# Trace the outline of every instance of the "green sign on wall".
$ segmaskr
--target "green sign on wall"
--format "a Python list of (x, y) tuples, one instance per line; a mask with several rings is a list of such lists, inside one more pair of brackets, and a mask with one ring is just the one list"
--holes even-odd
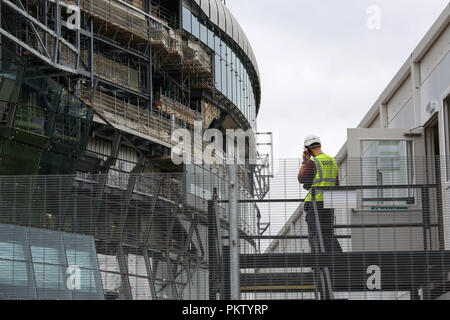
[(393, 212), (400, 211), (406, 211), (410, 208), (406, 207), (402, 207), (386, 206), (373, 206), (372, 208), (371, 206), (371, 211), (374, 212), (390, 212), (395, 211)]

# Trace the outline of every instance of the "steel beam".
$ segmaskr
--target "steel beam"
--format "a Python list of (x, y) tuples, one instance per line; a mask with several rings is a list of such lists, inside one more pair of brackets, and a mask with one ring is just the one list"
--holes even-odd
[[(115, 136), (113, 141), (110, 155), (103, 165), (100, 170), (100, 174), (98, 183), (96, 189), (96, 197), (97, 201), (95, 210), (94, 215), (94, 221), (98, 222), (97, 221), (99, 217), (99, 213), (102, 206), (103, 196), (110, 168), (114, 165), (117, 159), (120, 146), (121, 137), (120, 133), (116, 131)], [(96, 231), (97, 229), (97, 222), (96, 224)]]
[(120, 216), (119, 233), (121, 239), (123, 239), (123, 233), (124, 231), (132, 196), (134, 191), (139, 174), (141, 174), (144, 169), (146, 161), (146, 157), (141, 154), (139, 161), (132, 170), (129, 175), (127, 187), (124, 198), (121, 202), (122, 208)]
[(154, 214), (159, 196), (160, 192), (162, 191), (162, 187), (163, 181), (161, 181), (158, 178), (157, 185), (152, 187), (154, 191), (157, 191), (153, 193), (153, 199), (150, 208), (148, 225), (145, 233), (144, 244), (148, 246), (151, 238), (151, 230), (153, 225), (152, 221), (153, 221)]
[(221, 231), (220, 219), (217, 212), (217, 191), (215, 188), (214, 191), (213, 200), (208, 201), (208, 248), (209, 278), (209, 300), (219, 300), (224, 298), (224, 286), (223, 282), (224, 278), (223, 261), (223, 249)]
[(118, 50), (120, 50), (134, 56), (144, 60), (146, 61), (150, 61), (150, 58), (136, 51), (119, 45), (109, 40), (94, 34), (93, 36), (94, 40), (102, 42)]
[(170, 211), (171, 212), (169, 218), (168, 216), (169, 221), (168, 226), (166, 232), (166, 246), (167, 250), (170, 250), (170, 241), (172, 238), (173, 229), (174, 227), (176, 222), (179, 209), (181, 200), (180, 193), (178, 187), (175, 182), (171, 184), (173, 194), (177, 197)]
[(0, 27), (0, 33), (8, 38), (25, 49), (29, 51), (42, 60), (48, 64), (58, 69), (74, 74), (78, 74), (79, 72), (73, 68), (70, 68), (54, 62), (53, 60), (49, 59), (33, 48), (16, 37), (10, 34), (9, 32), (4, 29)]
[(144, 248), (143, 251), (143, 255), (145, 263), (146, 270), (148, 278), (149, 285), (152, 297), (150, 297), (154, 300), (157, 300), (157, 296), (155, 286), (155, 280), (153, 276), (153, 272), (152, 267), (150, 263), (150, 258), (149, 256), (146, 248)]
[(128, 273), (128, 265), (126, 257), (123, 251), (123, 249), (121, 245), (119, 245), (117, 251), (117, 256), (120, 272), (122, 283), (122, 291), (125, 296), (126, 301), (127, 300), (132, 300), (132, 296)]
[(98, 81), (111, 86), (115, 88), (123, 91), (128, 93), (142, 98), (146, 100), (149, 100), (149, 96), (144, 94), (142, 94), (136, 91), (134, 91), (123, 86), (117, 84), (106, 79), (96, 76), (95, 75), (95, 79), (98, 79)]

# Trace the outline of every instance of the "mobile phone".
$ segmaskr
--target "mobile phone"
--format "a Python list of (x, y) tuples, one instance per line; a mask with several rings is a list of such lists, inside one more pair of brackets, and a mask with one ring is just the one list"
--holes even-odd
[(306, 151), (308, 156), (312, 156), (312, 153), (310, 149), (309, 148), (305, 148), (305, 152)]

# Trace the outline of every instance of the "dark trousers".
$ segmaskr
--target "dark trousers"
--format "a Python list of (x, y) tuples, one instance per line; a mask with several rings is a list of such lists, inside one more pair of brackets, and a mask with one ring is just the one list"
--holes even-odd
[[(337, 239), (334, 234), (334, 209), (324, 209), (324, 205), (323, 202), (316, 202), (319, 215), (320, 225), (326, 254), (327, 253), (342, 253), (343, 251)], [(312, 202), (305, 202), (304, 210), (307, 214), (306, 217), (306, 221), (308, 225), (308, 238), (311, 248), (311, 252), (320, 252), (319, 241), (319, 237), (317, 231), (316, 225), (316, 221), (314, 209)]]

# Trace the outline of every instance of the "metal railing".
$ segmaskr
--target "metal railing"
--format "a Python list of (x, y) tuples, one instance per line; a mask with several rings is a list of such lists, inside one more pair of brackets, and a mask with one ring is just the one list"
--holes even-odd
[[(162, 142), (171, 148), (177, 145), (172, 139), (172, 133), (178, 129), (188, 130), (193, 138), (194, 134), (193, 122), (202, 116), (194, 111), (188, 111), (188, 107), (180, 104), (171, 99), (161, 95), (161, 106), (160, 110), (150, 110), (139, 107), (127, 102), (119, 97), (103, 93), (97, 89), (92, 98), (92, 90), (82, 87), (82, 98), (84, 102), (92, 106), (92, 108), (98, 112), (119, 129), (128, 132), (136, 134), (157, 142)], [(226, 172), (227, 155), (219, 150), (214, 157), (219, 161), (212, 164), (223, 172)], [(239, 160), (235, 154), (235, 159), (239, 164), (240, 178), (243, 184), (248, 181), (246, 165)], [(202, 155), (208, 142), (202, 142), (201, 150), (196, 150)], [(171, 118), (171, 109), (176, 113), (172, 113), (174, 119)], [(101, 120), (94, 117), (94, 120), (101, 122)], [(191, 155), (195, 155), (195, 150), (193, 150)]]
[(161, 7), (161, 3), (153, 0), (151, 3), (152, 7), (151, 14), (152, 15), (164, 21), (171, 27), (175, 29), (179, 28), (179, 19), (175, 16), (176, 15), (162, 5)]
[[(118, 1), (112, 0), (80, 0), (79, 3), (81, 10), (88, 13), (93, 16), (99, 18), (130, 32), (148, 40), (149, 28), (148, 18), (130, 5), (130, 7)], [(68, 2), (75, 4), (74, 0), (68, 0)]]
[[(304, 202), (306, 193), (296, 179), (301, 163), (297, 160), (286, 160), (276, 163), (270, 191), (264, 200), (251, 197), (227, 176), (214, 176), (203, 171), (174, 174), (146, 174), (135, 171), (136, 164), (118, 159), (108, 176), (88, 173), (73, 176), (18, 176), (0, 177), (0, 223), (68, 233), (75, 233), (96, 237), (95, 246), (105, 298), (113, 299), (215, 299), (217, 292), (222, 300), (231, 298), (230, 272), (239, 272), (239, 290), (241, 299), (433, 299), (444, 296), (449, 290), (447, 276), (450, 271), (450, 254), (447, 250), (449, 224), (446, 218), (450, 205), (446, 181), (433, 180), (429, 172), (421, 177), (422, 168), (436, 169), (437, 164), (445, 166), (448, 159), (421, 158), (409, 162), (391, 161), (398, 169), (396, 177), (386, 178), (394, 172), (385, 168), (385, 184), (346, 185), (346, 179), (341, 179), (341, 186), (313, 188), (315, 198), (323, 192), (323, 201)], [(345, 165), (353, 169), (346, 173), (351, 179), (363, 174), (365, 180), (378, 167), (375, 159), (352, 159), (340, 168), (343, 174)], [(231, 263), (229, 243), (234, 220), (239, 241), (238, 267)], [(399, 163), (413, 163), (414, 183), (401, 183), (407, 180)], [(330, 236), (337, 241), (342, 250), (330, 250)], [(319, 246), (312, 250), (312, 236), (322, 235)], [(265, 231), (257, 230), (264, 220), (270, 225)], [(374, 204), (372, 197), (372, 193), (382, 195)], [(231, 201), (238, 205), (232, 211)], [(230, 197), (230, 192), (236, 192), (237, 197)], [(430, 181), (421, 181), (425, 177)]]
[[(450, 206), (445, 170), (450, 159), (442, 157), (418, 157), (406, 158), (393, 156), (380, 158), (357, 158), (340, 161), (340, 186), (305, 189), (296, 179), (302, 163), (298, 160), (282, 160), (277, 163), (269, 194), (262, 200), (240, 200), (241, 206), (252, 204), (259, 206), (261, 224), (268, 227), (251, 238), (259, 243), (258, 254), (242, 254), (240, 258), (241, 282), (241, 297), (249, 299), (435, 299), (443, 296), (449, 291), (447, 276), (450, 271), (450, 254), (448, 250), (449, 223), (446, 219)], [(323, 194), (324, 201), (304, 203), (307, 193)], [(334, 244), (339, 243), (340, 249)]]

